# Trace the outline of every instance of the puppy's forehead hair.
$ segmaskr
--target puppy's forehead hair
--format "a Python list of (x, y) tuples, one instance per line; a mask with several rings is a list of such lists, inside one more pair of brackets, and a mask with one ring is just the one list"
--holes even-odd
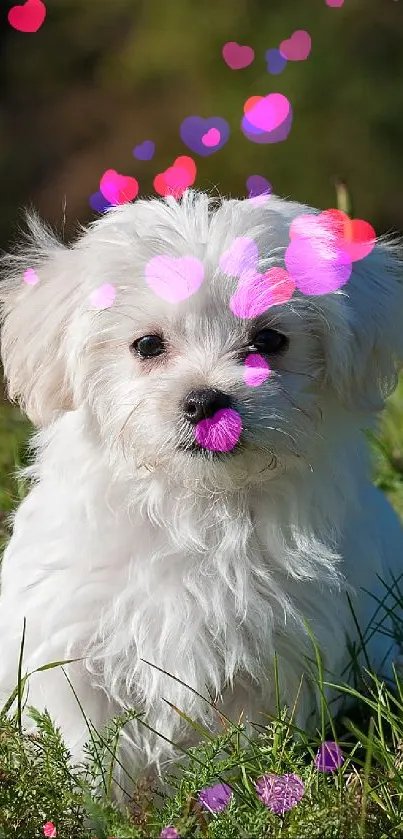
[(270, 256), (272, 250), (282, 249), (282, 256), (288, 241), (288, 231), (291, 220), (301, 212), (301, 206), (290, 202), (286, 204), (272, 195), (264, 205), (255, 205), (249, 200), (229, 200), (221, 202), (207, 195), (188, 190), (179, 203), (174, 198), (141, 200), (131, 204), (125, 204), (114, 208), (90, 226), (80, 243), (85, 246), (97, 242), (103, 250), (115, 244), (124, 245), (128, 255), (131, 248), (138, 258), (150, 259), (154, 255), (165, 253), (175, 256), (193, 255), (212, 267), (219, 262), (220, 257), (237, 236), (245, 236), (256, 241), (261, 259)]

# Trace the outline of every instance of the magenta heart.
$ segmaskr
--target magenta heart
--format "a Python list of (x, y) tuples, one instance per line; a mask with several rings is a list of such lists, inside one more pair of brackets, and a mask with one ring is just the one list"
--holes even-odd
[(289, 39), (282, 42), (279, 49), (282, 56), (288, 60), (295, 61), (299, 61), (306, 60), (310, 53), (311, 49), (311, 38), (308, 32), (304, 30), (296, 30)]
[(261, 99), (252, 107), (247, 111), (244, 118), (252, 127), (264, 132), (272, 132), (282, 124), (288, 117), (290, 110), (290, 102), (283, 94), (273, 93)]
[(305, 237), (294, 237), (290, 242), (287, 248), (284, 259), (288, 273), (301, 293), (305, 295), (319, 295), (332, 293), (345, 285), (352, 273), (352, 264), (350, 256), (334, 240), (334, 236), (324, 235), (320, 237), (315, 236)]
[(285, 140), (291, 129), (293, 117), (292, 108), (288, 99), (283, 94), (273, 93), (263, 97), (255, 96), (248, 99), (244, 106), (244, 115), (241, 122), (241, 130), (249, 141), (257, 143), (277, 143)]
[(229, 408), (225, 408), (218, 411), (213, 417), (202, 420), (196, 425), (195, 432), (195, 437), (199, 445), (211, 451), (219, 451), (223, 452), (232, 450), (236, 445), (242, 432), (242, 423), (240, 415), (234, 410)]
[(223, 57), (227, 65), (234, 70), (243, 69), (251, 64), (254, 59), (254, 50), (248, 46), (242, 46), (235, 42), (228, 42), (223, 46), (222, 53)]
[(147, 264), (145, 270), (146, 281), (149, 286), (159, 297), (170, 302), (178, 302), (186, 299), (199, 290), (204, 278), (204, 270), (203, 265), (197, 258), (190, 256), (175, 258), (168, 255), (159, 255), (151, 259)]
[(100, 190), (103, 195), (110, 203), (115, 205), (125, 203), (131, 201), (137, 196), (139, 189), (139, 185), (136, 179), (128, 176), (124, 176), (111, 169), (105, 172), (100, 181)]

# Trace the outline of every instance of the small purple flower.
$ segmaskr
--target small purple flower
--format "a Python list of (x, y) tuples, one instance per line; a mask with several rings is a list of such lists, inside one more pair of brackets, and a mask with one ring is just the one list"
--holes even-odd
[(160, 834), (160, 839), (180, 839), (179, 834), (175, 827), (171, 825), (170, 825), (163, 828)]
[(341, 750), (337, 743), (333, 741), (325, 741), (320, 746), (316, 755), (314, 763), (316, 768), (317, 769), (322, 772), (332, 772), (339, 768), (344, 762), (344, 758)]
[(228, 805), (232, 795), (232, 790), (228, 785), (220, 783), (211, 787), (204, 788), (199, 794), (199, 800), (201, 804), (212, 812), (222, 812)]
[(296, 806), (304, 795), (305, 787), (301, 778), (295, 774), (278, 775), (270, 773), (258, 779), (256, 785), (257, 794), (265, 806), (269, 808), (274, 814), (282, 814)]

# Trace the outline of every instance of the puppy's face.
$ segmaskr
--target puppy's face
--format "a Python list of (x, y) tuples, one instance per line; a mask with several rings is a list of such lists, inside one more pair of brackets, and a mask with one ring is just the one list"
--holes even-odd
[[(323, 412), (335, 397), (352, 403), (368, 397), (368, 366), (375, 351), (380, 377), (390, 375), (394, 347), (390, 347), (392, 311), (397, 299), (397, 281), (390, 290), (390, 306), (377, 273), (385, 271), (381, 257), (371, 263), (376, 283), (365, 290), (363, 278), (356, 274), (342, 292), (313, 297), (296, 293), (286, 302), (272, 305), (256, 314), (233, 305), (241, 279), (229, 272), (225, 258), (240, 237), (255, 243), (258, 262), (243, 263), (243, 273), (283, 267), (291, 220), (308, 209), (273, 198), (258, 208), (249, 201), (229, 201), (214, 209), (205, 195), (188, 195), (181, 203), (154, 201), (126, 205), (109, 213), (87, 231), (72, 249), (57, 249), (42, 271), (38, 262), (38, 285), (20, 292), (20, 319), (23, 306), (32, 323), (46, 305), (50, 324), (44, 316), (41, 337), (45, 351), (48, 328), (48, 358), (43, 354), (45, 369), (41, 377), (33, 370), (29, 398), (25, 396), (22, 382), (15, 386), (33, 415), (41, 405), (41, 422), (49, 422), (54, 410), (70, 410), (87, 403), (102, 442), (125, 467), (156, 470), (193, 486), (226, 488), (274, 479), (277, 474), (308, 462), (316, 439), (320, 437)], [(4, 361), (11, 385), (30, 373), (12, 347), (13, 312), (18, 309), (18, 299), (5, 309)], [(92, 294), (105, 284), (115, 286), (115, 301), (108, 308), (97, 308)], [(389, 334), (378, 347), (375, 340), (389, 318)], [(63, 292), (57, 309), (57, 293), (64, 282)], [(374, 301), (378, 306), (378, 314), (368, 312)], [(50, 299), (53, 282), (54, 296), (53, 314)], [(367, 287), (372, 276), (366, 269)]]
[[(287, 231), (281, 224), (271, 229), (261, 223), (261, 212), (245, 204), (237, 207), (228, 204), (209, 216), (207, 203), (199, 203), (192, 216), (176, 205), (149, 204), (149, 218), (135, 236), (125, 213), (121, 213), (123, 224), (111, 216), (81, 243), (88, 258), (98, 246), (103, 248), (104, 281), (117, 283), (116, 302), (107, 310), (93, 314), (83, 357), (81, 399), (89, 401), (105, 443), (120, 450), (127, 462), (166, 473), (188, 483), (208, 487), (242, 486), (244, 482), (270, 480), (280, 471), (305, 461), (320, 418), (320, 391), (325, 371), (323, 335), (327, 323), (318, 307), (301, 297), (286, 305), (275, 305), (257, 316), (239, 317), (230, 307), (240, 279), (222, 271), (223, 256), (240, 236), (255, 241), (261, 254), (258, 271), (279, 265), (287, 243)], [(179, 293), (185, 278), (191, 288), (201, 270), (203, 281), (197, 290), (183, 300), (163, 299), (158, 279)]]

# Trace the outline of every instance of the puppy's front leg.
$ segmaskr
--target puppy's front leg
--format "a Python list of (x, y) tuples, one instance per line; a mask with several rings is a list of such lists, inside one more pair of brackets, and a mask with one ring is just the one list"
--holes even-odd
[[(36, 728), (28, 710), (30, 705), (42, 713), (46, 708), (54, 724), (61, 729), (63, 739), (75, 762), (81, 761), (84, 755), (83, 746), (91, 737), (86, 719), (99, 731), (113, 712), (101, 690), (92, 686), (83, 660), (38, 671), (39, 667), (68, 660), (65, 632), (47, 639), (43, 637), (38, 616), (27, 613), (22, 675), (29, 673), (23, 697), (23, 726), (29, 732)], [(0, 599), (0, 636), (1, 640), (0, 675), (0, 707), (3, 707), (15, 689), (18, 679), (18, 664), (22, 642), (24, 618), (19, 605), (3, 594)]]

